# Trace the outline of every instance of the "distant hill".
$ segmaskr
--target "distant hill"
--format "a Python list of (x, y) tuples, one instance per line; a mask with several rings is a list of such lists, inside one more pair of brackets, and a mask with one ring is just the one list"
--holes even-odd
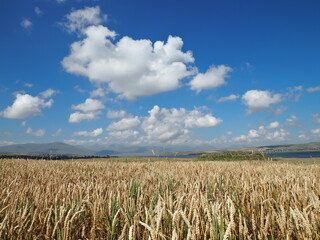
[(300, 144), (296, 144), (274, 145), (267, 146), (253, 147), (237, 147), (221, 149), (215, 149), (200, 151), (195, 151), (179, 152), (172, 154), (163, 154), (166, 156), (182, 156), (195, 155), (199, 155), (203, 154), (210, 153), (225, 151), (247, 151), (252, 152), (250, 151), (267, 152), (293, 152), (314, 151), (320, 151), (320, 142), (311, 142), (313, 143)]
[(7, 154), (62, 154), (83, 155), (94, 155), (94, 152), (78, 146), (74, 146), (59, 142), (52, 142), (54, 143), (35, 144), (37, 143), (17, 144), (5, 146), (0, 147), (0, 153)]
[[(43, 154), (66, 155), (91, 155), (104, 156), (108, 155), (117, 156), (158, 156), (160, 155), (165, 156), (188, 155), (201, 154), (219, 151), (218, 149), (214, 149), (201, 151), (191, 151), (186, 147), (181, 147), (179, 148), (175, 147), (143, 146), (119, 146), (115, 145), (105, 146), (100, 146), (99, 148), (95, 148), (92, 146), (85, 147), (81, 146), (75, 146), (59, 142), (52, 142), (54, 143), (35, 144), (37, 143), (17, 144), (0, 147), (0, 154)], [(269, 152), (288, 152), (311, 151), (320, 151), (320, 142), (315, 143), (299, 144), (292, 144), (268, 146), (254, 147), (235, 148), (223, 149), (226, 150), (256, 151)]]
[(320, 143), (318, 142), (311, 142), (313, 143), (299, 144), (292, 144), (280, 145), (262, 146), (258, 148), (261, 149), (264, 151), (277, 152), (281, 151), (283, 152), (287, 152), (312, 151), (320, 151)]
[(106, 146), (100, 146), (99, 148), (92, 146), (84, 147), (79, 145), (75, 146), (67, 144), (60, 142), (54, 142), (52, 143), (46, 143), (40, 144), (34, 143), (18, 144), (3, 146), (0, 147), (0, 154), (50, 154), (61, 155), (65, 154), (76, 155), (91, 155), (104, 156), (108, 155), (117, 156), (150, 156), (154, 155), (157, 156), (166, 153), (170, 153), (174, 150), (166, 148), (153, 146), (118, 146), (114, 145)]

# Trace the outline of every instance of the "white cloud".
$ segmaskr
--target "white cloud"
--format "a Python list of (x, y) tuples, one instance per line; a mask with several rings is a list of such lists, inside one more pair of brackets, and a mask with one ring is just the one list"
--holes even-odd
[[(131, 145), (145, 145), (156, 144), (154, 145), (163, 144), (190, 144), (191, 139), (190, 138), (191, 129), (196, 128), (213, 127), (218, 125), (222, 120), (202, 111), (207, 111), (205, 107), (196, 108), (193, 110), (189, 110), (182, 108), (178, 109), (174, 108), (170, 109), (155, 106), (149, 111), (147, 116), (139, 116), (129, 117), (123, 110), (122, 115), (126, 114), (124, 118), (116, 122), (110, 124), (107, 129), (109, 134), (106, 140), (109, 144), (121, 139), (121, 142)], [(119, 111), (111, 114), (114, 117), (118, 117)]]
[(196, 109), (189, 111), (183, 108), (178, 109), (174, 108), (170, 109), (162, 108), (155, 106), (149, 112), (148, 110), (149, 116), (143, 118), (143, 121), (141, 127), (145, 134), (143, 141), (152, 142), (169, 142), (174, 143), (178, 142), (182, 143), (188, 140), (189, 136), (188, 135), (189, 131), (188, 128), (192, 128), (211, 127), (218, 125), (222, 120), (214, 117), (210, 114), (205, 114)]
[(107, 113), (107, 118), (109, 119), (113, 119), (122, 118), (126, 116), (127, 114), (128, 113), (124, 110), (115, 111), (113, 110), (109, 110)]
[(213, 127), (219, 125), (222, 121), (221, 119), (217, 118), (216, 118), (210, 114), (202, 115), (204, 114), (197, 110), (194, 110), (190, 112), (189, 113), (188, 117), (187, 115), (184, 121), (185, 123), (185, 127), (188, 128), (204, 128)]
[(85, 112), (93, 112), (99, 110), (106, 108), (105, 107), (101, 101), (99, 100), (88, 98), (87, 98), (84, 103), (83, 103), (76, 105), (72, 105), (71, 109), (78, 110)]
[(271, 130), (267, 130), (264, 126), (260, 126), (257, 130), (253, 129), (249, 130), (247, 135), (241, 135), (232, 139), (231, 139), (230, 143), (252, 143), (262, 143), (269, 142), (271, 143), (285, 141), (288, 135), (289, 137), (290, 133), (290, 132), (282, 128), (278, 130), (273, 131)]
[(121, 131), (134, 128), (138, 126), (139, 126), (140, 122), (139, 118), (136, 116), (137, 117), (124, 118), (120, 120), (117, 122), (111, 123), (107, 128), (108, 131)]
[(18, 93), (14, 102), (11, 106), (8, 106), (4, 111), (0, 112), (0, 116), (7, 118), (16, 119), (20, 119), (27, 118), (27, 117), (40, 115), (42, 112), (42, 108), (49, 108), (53, 105), (53, 100), (51, 99), (47, 101), (38, 97), (38, 96), (34, 97), (28, 94), (22, 94)]
[(227, 135), (231, 136), (233, 133), (232, 131), (227, 131)]
[(64, 143), (72, 145), (80, 145), (95, 144), (99, 144), (101, 143), (101, 139), (97, 138), (99, 139), (82, 140), (73, 139), (65, 140), (64, 139)]
[(65, 16), (66, 20), (67, 21), (61, 24), (71, 33), (74, 32), (82, 33), (83, 30), (87, 27), (91, 25), (98, 25), (100, 24), (107, 19), (107, 15), (102, 15), (100, 11), (100, 6), (95, 6), (97, 7), (86, 7), (82, 9), (72, 11), (71, 13)]
[(34, 11), (36, 14), (36, 15), (40, 16), (43, 15), (43, 11), (38, 7), (36, 7), (35, 6)]
[(56, 137), (60, 136), (63, 130), (61, 128), (59, 129), (51, 135), (54, 137)]
[(72, 135), (75, 136), (79, 136), (92, 137), (96, 137), (102, 134), (103, 133), (103, 129), (101, 128), (97, 128), (97, 129), (90, 131), (82, 131), (76, 132)]
[(0, 141), (0, 146), (5, 146), (15, 144), (14, 142), (10, 141)]
[(272, 122), (266, 127), (270, 129), (278, 128), (280, 125), (280, 123), (276, 121), (274, 122)]
[(21, 126), (27, 126), (28, 122), (27, 124), (27, 121), (23, 121), (22, 123), (21, 121)]
[(116, 33), (101, 25), (87, 27), (83, 32), (87, 36), (82, 41), (74, 42), (71, 46), (71, 54), (63, 59), (62, 64), (65, 70), (70, 73), (88, 77), (92, 83), (107, 84), (110, 90), (127, 99), (133, 99), (139, 96), (147, 96), (163, 92), (174, 90), (179, 87), (181, 79), (194, 74), (194, 70), (185, 64), (195, 62), (191, 52), (181, 52), (183, 42), (181, 38), (169, 36), (167, 42), (158, 41), (153, 44), (150, 40), (144, 39), (138, 41), (126, 36), (115, 43), (111, 40), (115, 37)]
[(318, 129), (312, 129), (310, 130), (313, 135), (320, 135), (320, 128), (316, 128)]
[(317, 87), (311, 87), (307, 89), (306, 90), (306, 91), (311, 92), (313, 92), (320, 91), (320, 86), (315, 86)]
[(199, 73), (191, 80), (189, 84), (191, 87), (191, 89), (197, 91), (198, 93), (202, 90), (204, 89), (215, 88), (224, 84), (226, 84), (225, 78), (227, 78), (230, 71), (233, 69), (229, 67), (224, 65), (220, 65), (218, 66), (213, 66), (208, 69), (206, 73)]
[(20, 23), (20, 24), (23, 28), (28, 29), (32, 26), (32, 22), (28, 19), (27, 18), (23, 19)]
[(287, 97), (293, 99), (293, 101), (298, 102), (299, 102), (303, 92), (303, 86), (293, 86), (295, 87), (290, 87), (288, 88), (288, 92), (286, 94)]
[(106, 95), (106, 90), (105, 90), (102, 88), (97, 88), (97, 89), (90, 92), (90, 96), (91, 98), (98, 97), (105, 97)]
[(33, 129), (29, 127), (25, 132), (25, 134), (31, 135), (35, 136), (40, 137), (44, 136), (46, 132), (45, 129), (33, 130)]
[(258, 138), (259, 136), (259, 132), (256, 130), (252, 129), (250, 130), (249, 131), (247, 137), (252, 139), (253, 138)]
[(224, 97), (219, 98), (217, 101), (218, 102), (233, 101), (237, 100), (237, 99), (241, 97), (239, 95), (231, 94), (231, 95)]
[(77, 112), (73, 112), (75, 113), (70, 114), (69, 121), (71, 123), (78, 123), (84, 120), (93, 120), (97, 119), (101, 112), (100, 111), (84, 113), (76, 111)]
[(248, 114), (258, 111), (270, 108), (271, 104), (275, 104), (280, 102), (281, 100), (281, 94), (273, 94), (268, 91), (256, 90), (248, 90), (242, 97), (244, 104), (248, 106)]
[(318, 113), (316, 114), (312, 114), (314, 124), (315, 123), (316, 124), (320, 124), (320, 114)]
[(62, 3), (63, 3), (67, 0), (56, 0), (59, 4)]
[(297, 125), (298, 119), (295, 115), (292, 115), (290, 118), (286, 119), (286, 124), (289, 125), (293, 126)]
[(40, 96), (43, 98), (49, 98), (58, 93), (59, 93), (59, 91), (51, 89), (51, 88), (48, 89), (40, 93)]
[(25, 83), (24, 86), (25, 86), (30, 88), (34, 85), (30, 83)]
[(299, 139), (304, 140), (310, 140), (310, 138), (305, 134), (300, 134), (298, 137)]
[(82, 103), (77, 105), (73, 105), (70, 107), (74, 110), (80, 110), (71, 114), (69, 118), (69, 122), (72, 123), (78, 123), (84, 120), (93, 120), (97, 119), (101, 112), (100, 110), (105, 108), (105, 107), (101, 101), (99, 100), (88, 98), (87, 98), (84, 103)]
[(126, 139), (124, 140), (136, 138), (139, 134), (139, 132), (131, 129), (126, 129), (128, 130), (118, 131), (109, 132), (109, 136), (114, 137), (112, 138), (122, 139)]

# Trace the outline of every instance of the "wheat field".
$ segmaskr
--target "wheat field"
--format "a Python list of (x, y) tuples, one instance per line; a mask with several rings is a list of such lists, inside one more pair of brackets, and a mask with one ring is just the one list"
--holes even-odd
[(127, 239), (131, 240), (158, 239), (291, 239), (320, 239), (320, 165), (298, 165), (261, 161), (223, 162), (205, 162), (157, 161), (153, 162), (79, 161), (53, 161), (5, 159), (0, 161), (0, 239)]

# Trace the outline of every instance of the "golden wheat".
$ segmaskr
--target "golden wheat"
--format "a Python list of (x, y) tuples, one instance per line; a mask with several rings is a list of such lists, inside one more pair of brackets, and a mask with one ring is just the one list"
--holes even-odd
[(259, 161), (235, 162), (118, 162), (102, 161), (96, 162), (23, 160), (8, 159), (0, 161), (0, 239), (140, 239), (259, 239), (320, 239), (320, 165), (293, 165)]

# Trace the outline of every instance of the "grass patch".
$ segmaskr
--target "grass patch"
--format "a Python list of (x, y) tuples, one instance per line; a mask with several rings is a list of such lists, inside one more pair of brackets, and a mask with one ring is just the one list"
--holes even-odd
[(203, 154), (198, 157), (197, 160), (202, 161), (238, 161), (257, 160), (272, 160), (272, 158), (266, 156), (262, 153), (258, 152), (235, 151), (218, 151), (216, 152), (207, 154)]

